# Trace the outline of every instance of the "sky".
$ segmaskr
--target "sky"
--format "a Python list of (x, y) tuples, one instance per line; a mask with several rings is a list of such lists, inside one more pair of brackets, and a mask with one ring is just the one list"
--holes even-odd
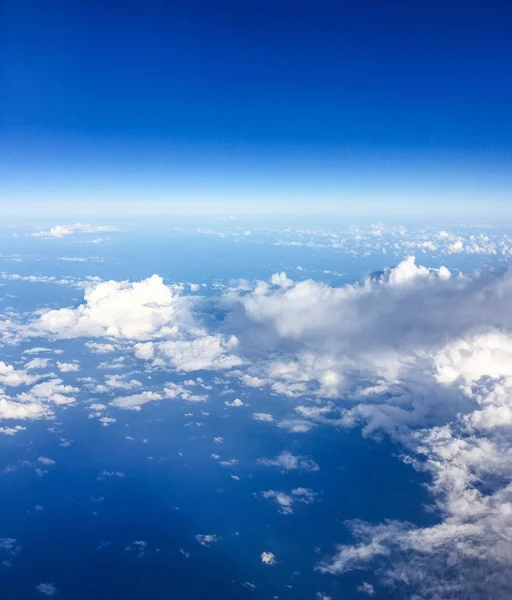
[(512, 18), (512, 6), (507, 1), (387, 2), (365, 0), (340, 2), (135, 1), (123, 2), (5, 0), (2, 6), (0, 46), (2, 94), (0, 101), (0, 200), (5, 216), (131, 214), (135, 216), (195, 214), (263, 216), (271, 214), (344, 215), (353, 218), (380, 217), (512, 220), (511, 119), (512, 81), (509, 75), (512, 50), (508, 26)]

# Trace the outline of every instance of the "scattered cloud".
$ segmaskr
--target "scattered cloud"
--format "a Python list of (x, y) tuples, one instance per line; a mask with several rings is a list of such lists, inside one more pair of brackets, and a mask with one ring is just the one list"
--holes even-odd
[(33, 237), (52, 238), (57, 239), (75, 235), (105, 232), (114, 232), (119, 230), (116, 226), (104, 225), (91, 225), (78, 223), (71, 225), (57, 225), (48, 230), (41, 230), (31, 234)]
[(36, 586), (36, 590), (40, 593), (47, 596), (53, 596), (57, 594), (57, 590), (56, 586), (52, 583), (40, 583)]
[(218, 542), (218, 536), (214, 534), (197, 534), (195, 537), (196, 541), (203, 546), (204, 546), (208, 547), (214, 543)]
[(264, 466), (278, 467), (286, 471), (294, 470), (313, 471), (318, 471), (319, 467), (313, 460), (307, 457), (294, 455), (288, 451), (284, 451), (273, 459), (262, 458), (258, 459), (258, 463)]
[(262, 552), (261, 555), (261, 561), (265, 564), (270, 566), (276, 564), (276, 558), (274, 554), (270, 552)]

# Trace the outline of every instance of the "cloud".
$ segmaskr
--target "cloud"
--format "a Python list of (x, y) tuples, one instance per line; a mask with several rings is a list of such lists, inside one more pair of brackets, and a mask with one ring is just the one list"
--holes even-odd
[(270, 566), (276, 564), (276, 558), (274, 554), (270, 552), (262, 552), (260, 558), (261, 556), (261, 561), (265, 564)]
[(148, 391), (141, 392), (143, 393), (126, 396), (118, 397), (109, 404), (118, 408), (139, 411), (141, 406), (149, 402), (161, 400), (164, 397), (159, 393)]
[(48, 230), (41, 230), (31, 234), (34, 237), (52, 238), (56, 239), (79, 234), (97, 233), (104, 232), (114, 232), (119, 230), (116, 226), (104, 225), (99, 225), (95, 226), (91, 225), (77, 223), (72, 225), (57, 225)]
[(206, 335), (190, 340), (151, 342), (140, 344), (136, 347), (135, 355), (140, 359), (149, 360), (154, 366), (163, 367), (170, 367), (178, 371), (187, 372), (199, 370), (221, 370), (234, 368), (243, 365), (243, 360), (234, 353), (238, 345), (238, 339), (234, 336), (226, 337), (218, 335)]
[(29, 374), (26, 370), (18, 370), (0, 360), (0, 384), (12, 387), (15, 387), (23, 385), (28, 385), (36, 381), (42, 376)]
[[(155, 275), (140, 282), (131, 283), (127, 281), (107, 281), (93, 284), (84, 292), (84, 303), (75, 308), (64, 308), (47, 311), (31, 324), (30, 331), (31, 335), (47, 335), (59, 339), (82, 337), (109, 337), (134, 340), (144, 340), (162, 337), (172, 337), (178, 334), (180, 322), (189, 320), (190, 316), (186, 302), (180, 299), (181, 286), (166, 286), (161, 277)], [(106, 347), (88, 346), (92, 349), (103, 351)]]
[(240, 407), (245, 406), (244, 402), (242, 401), (238, 398), (237, 398), (232, 401), (225, 401), (224, 404), (229, 407)]
[(278, 423), (278, 427), (286, 430), (292, 433), (307, 433), (316, 425), (313, 423), (309, 420), (301, 419), (286, 419)]
[(14, 427), (0, 427), (0, 434), (11, 436), (14, 435), (19, 432), (22, 431), (26, 430), (26, 427), (20, 426), (18, 425)]
[(101, 481), (107, 478), (122, 478), (124, 477), (124, 473), (119, 471), (111, 471), (103, 470), (97, 477), (97, 481)]
[(40, 403), (51, 402), (57, 405), (61, 405), (72, 404), (76, 401), (75, 397), (69, 395), (79, 392), (79, 389), (70, 385), (65, 385), (62, 380), (58, 378), (54, 378), (34, 385), (29, 391), (21, 393), (17, 397), (18, 400), (25, 403)]
[(57, 594), (57, 590), (56, 586), (52, 583), (40, 583), (36, 586), (36, 590), (40, 593), (47, 596), (53, 596)]
[(196, 541), (203, 546), (209, 546), (214, 543), (218, 542), (218, 536), (214, 534), (197, 534), (195, 537)]
[(80, 366), (78, 362), (77, 361), (73, 362), (63, 362), (57, 361), (57, 365), (58, 369), (62, 372), (75, 372), (80, 370)]
[(315, 471), (319, 471), (319, 466), (311, 459), (307, 457), (294, 455), (288, 451), (284, 451), (274, 459), (262, 458), (258, 459), (258, 463), (265, 466), (269, 466), (278, 467), (286, 471), (294, 470)]
[(0, 393), (0, 419), (24, 420), (27, 419), (38, 419), (47, 417), (52, 415), (50, 410), (39, 402), (37, 401), (27, 401), (19, 402)]
[(85, 345), (92, 352), (98, 354), (103, 354), (107, 353), (114, 352), (116, 348), (113, 344), (109, 344), (94, 342), (86, 342)]
[[(509, 534), (512, 529), (512, 366), (512, 272), (478, 273), (471, 277), (452, 277), (445, 268), (434, 270), (418, 266), (409, 258), (394, 268), (357, 284), (336, 288), (308, 280), (296, 284), (283, 277), (232, 293), (227, 299), (232, 311), (226, 321), (240, 340), (239, 355), (256, 357), (240, 377), (245, 383), (247, 375), (277, 393), (294, 397), (313, 396), (319, 400), (319, 405), (295, 407), (304, 420), (341, 427), (361, 426), (364, 435), (389, 434), (404, 449), (404, 460), (428, 475), (439, 523), (429, 527), (416, 527), (408, 523), (390, 522), (380, 524), (348, 523), (356, 543), (340, 546), (336, 554), (318, 565), (323, 573), (341, 573), (355, 569), (379, 568), (385, 584), (407, 588), (412, 598), (446, 599), (454, 593), (478, 598), (484, 587), (493, 599), (507, 598), (512, 587), (512, 539)], [(259, 459), (260, 464), (290, 469), (301, 467), (301, 458), (285, 452), (275, 459)], [(342, 396), (352, 404), (352, 408), (338, 408), (329, 400)], [(268, 491), (287, 510), (290, 496)]]
[(253, 413), (252, 416), (253, 419), (259, 421), (267, 422), (271, 422), (274, 420), (272, 415), (268, 413)]
[(296, 488), (291, 491), (291, 495), (273, 490), (269, 490), (261, 492), (262, 498), (274, 500), (278, 504), (280, 514), (293, 514), (293, 506), (295, 502), (306, 504), (310, 504), (315, 501), (316, 494), (311, 490), (307, 488)]

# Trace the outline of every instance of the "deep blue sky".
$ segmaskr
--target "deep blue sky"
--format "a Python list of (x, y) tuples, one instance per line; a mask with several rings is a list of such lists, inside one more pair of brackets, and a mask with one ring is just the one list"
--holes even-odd
[(91, 201), (174, 203), (189, 199), (223, 209), (223, 202), (239, 201), (247, 212), (262, 203), (316, 202), (342, 210), (351, 200), (359, 202), (363, 212), (372, 203), (420, 212), (431, 202), (457, 210), (468, 199), (475, 214), (485, 205), (506, 205), (511, 191), (512, 107), (512, 3), (503, 1), (352, 1), (340, 2), (164, 1), (124, 2), (3, 0), (0, 52), (2, 57), (1, 136), (3, 198), (16, 203)]

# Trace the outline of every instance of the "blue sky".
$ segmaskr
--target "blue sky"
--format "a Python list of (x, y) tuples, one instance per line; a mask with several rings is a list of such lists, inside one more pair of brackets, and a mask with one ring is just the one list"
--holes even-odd
[(490, 208), (507, 217), (511, 185), (511, 120), (512, 84), (508, 74), (512, 50), (508, 28), (512, 7), (507, 2), (327, 2), (313, 3), (271, 2), (138, 2), (118, 3), (9, 1), (5, 4), (2, 42), (4, 92), (0, 106), (0, 134), (2, 202), (7, 213), (82, 212), (90, 209), (114, 212), (124, 206), (132, 213), (189, 212), (199, 207), (208, 214), (289, 212), (291, 207), (303, 213), (393, 214), (414, 217), (488, 215)]

